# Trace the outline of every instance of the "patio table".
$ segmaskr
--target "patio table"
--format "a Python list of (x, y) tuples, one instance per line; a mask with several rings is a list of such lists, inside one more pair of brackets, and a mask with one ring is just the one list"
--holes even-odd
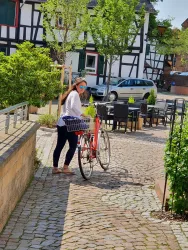
[[(133, 116), (135, 119), (135, 130), (136, 132), (136, 128), (138, 120), (140, 109), (141, 108), (135, 107), (128, 107), (129, 113), (132, 114), (133, 114)], [(108, 110), (108, 114), (113, 116), (114, 115), (113, 113), (114, 105), (109, 105), (107, 104), (106, 106)]]

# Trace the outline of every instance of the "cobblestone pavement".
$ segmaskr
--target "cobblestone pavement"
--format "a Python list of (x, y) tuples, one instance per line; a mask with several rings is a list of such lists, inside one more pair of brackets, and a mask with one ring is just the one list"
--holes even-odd
[[(76, 172), (76, 176), (55, 175), (51, 175), (52, 156), (56, 141), (56, 133), (45, 132), (40, 130), (38, 131), (37, 142), (38, 154), (42, 160), (42, 163), (36, 174), (34, 179), (16, 208), (0, 237), (0, 250), (32, 250), (36, 249), (51, 250), (71, 250), (92, 249), (121, 250), (125, 249), (130, 250), (138, 249), (150, 250), (154, 249), (159, 250), (171, 250), (188, 249), (188, 223), (170, 223), (157, 220), (150, 217), (151, 210), (160, 210), (161, 205), (153, 189), (155, 180), (163, 175), (163, 155), (165, 139), (168, 131), (161, 126), (157, 128), (148, 129), (139, 132), (123, 134), (121, 133), (110, 133), (110, 137), (112, 152), (111, 163), (109, 171), (104, 172), (98, 167), (95, 168), (91, 181), (84, 181), (80, 175), (77, 163), (77, 153), (72, 161), (72, 167)], [(64, 152), (61, 157), (60, 161), (63, 165)]]

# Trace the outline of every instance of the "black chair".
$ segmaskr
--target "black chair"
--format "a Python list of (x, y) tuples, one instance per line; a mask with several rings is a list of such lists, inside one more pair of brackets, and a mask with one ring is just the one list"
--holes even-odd
[(172, 116), (174, 112), (174, 100), (168, 99), (166, 99), (166, 103), (168, 104), (167, 113), (166, 111), (167, 118), (167, 122), (169, 119), (170, 124), (172, 120)]
[(159, 121), (158, 123), (159, 119), (161, 119), (163, 123), (164, 126), (166, 126), (167, 121), (167, 117), (168, 103), (164, 102), (160, 102), (160, 105), (159, 103), (155, 104), (159, 106), (159, 108), (155, 109), (154, 108), (153, 116), (152, 114), (153, 118), (157, 118), (156, 126), (157, 125), (159, 124)]
[[(147, 121), (152, 128), (152, 111), (150, 111), (148, 112), (147, 104), (145, 103), (141, 103), (140, 108), (140, 112), (139, 116), (144, 119), (144, 126), (146, 126), (146, 123)], [(146, 120), (150, 119), (149, 120), (149, 121)]]
[(129, 115), (130, 115), (128, 107), (128, 105), (124, 104), (114, 104), (114, 118), (113, 129), (114, 131), (117, 127), (117, 123), (120, 129), (120, 127), (125, 127), (125, 133), (127, 130), (127, 124), (130, 118), (131, 120), (131, 132), (132, 130), (132, 117), (131, 119)]
[[(107, 105), (98, 104), (97, 107), (97, 114), (99, 115), (101, 122), (105, 121), (105, 125), (108, 125), (106, 124), (110, 125), (110, 120), (113, 120), (113, 115), (108, 114), (108, 110), (106, 106)], [(109, 120), (109, 124), (108, 122)]]

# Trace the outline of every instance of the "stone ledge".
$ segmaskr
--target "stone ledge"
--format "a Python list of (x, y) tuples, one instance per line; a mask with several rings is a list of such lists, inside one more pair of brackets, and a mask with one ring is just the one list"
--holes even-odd
[[(158, 179), (155, 183), (155, 190), (158, 197), (161, 202), (162, 205), (163, 199), (164, 189), (165, 181), (164, 179)], [(168, 185), (167, 185), (165, 197), (165, 204), (163, 205), (168, 206), (169, 195), (170, 195), (169, 189)]]
[(11, 157), (16, 154), (25, 142), (40, 128), (40, 124), (36, 123), (30, 123), (27, 129), (27, 132), (24, 131), (17, 139), (13, 144), (7, 147), (4, 147), (7, 149), (3, 152), (0, 151), (0, 168), (8, 162)]

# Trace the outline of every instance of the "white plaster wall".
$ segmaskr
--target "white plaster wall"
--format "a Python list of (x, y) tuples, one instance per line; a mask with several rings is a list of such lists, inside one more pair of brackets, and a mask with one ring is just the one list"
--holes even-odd
[(143, 51), (144, 52), (140, 53), (139, 63), (138, 76), (139, 78), (143, 78), (144, 63), (145, 59), (146, 45), (146, 43), (145, 38), (146, 40), (146, 36), (145, 33), (146, 35), (148, 31), (149, 17), (149, 13), (146, 13), (145, 16), (144, 30), (143, 43)]
[(14, 27), (10, 27), (9, 29), (10, 33), (8, 34), (10, 34), (10, 38), (13, 39), (15, 39), (16, 33), (16, 29)]
[(72, 71), (74, 72), (78, 72), (79, 57), (79, 53), (77, 52), (68, 52), (67, 55), (66, 61), (65, 65), (69, 66), (72, 65)]
[(140, 35), (137, 35), (135, 41), (133, 45), (135, 47), (139, 47), (140, 45)]
[(16, 50), (16, 48), (10, 48), (10, 54), (14, 53)]
[(5, 26), (1, 26), (1, 37), (6, 38), (7, 36), (7, 27)]
[(31, 25), (31, 20), (32, 10), (32, 6), (28, 4), (24, 4), (22, 7), (21, 12), (21, 23), (19, 24), (24, 25), (32, 26)]
[[(112, 76), (118, 76), (119, 72), (119, 56), (116, 61), (113, 63), (111, 73)], [(107, 63), (107, 76), (109, 72), (109, 66)]]
[(37, 41), (42, 41), (43, 39), (43, 29), (41, 28), (39, 28), (37, 34), (37, 39), (36, 37)]
[(88, 87), (96, 86), (96, 84), (97, 76), (93, 75), (86, 75), (86, 77), (85, 77), (88, 84)]

